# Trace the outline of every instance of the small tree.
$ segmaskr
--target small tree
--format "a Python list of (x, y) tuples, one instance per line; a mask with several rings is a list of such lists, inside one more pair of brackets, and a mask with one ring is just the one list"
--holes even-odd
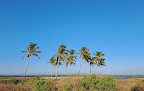
[(101, 53), (103, 52), (97, 51), (96, 50), (96, 54), (93, 54), (96, 56), (94, 57), (96, 66), (95, 73), (96, 75), (96, 70), (98, 65), (102, 55), (103, 56), (105, 55)]
[(90, 66), (90, 75), (91, 73), (91, 66), (93, 66), (95, 64), (94, 59), (96, 58), (92, 57), (89, 62)]
[(100, 74), (101, 76), (101, 72), (102, 66), (105, 66), (105, 61), (104, 63), (105, 59), (103, 58), (101, 58), (98, 65), (100, 68)]
[(50, 63), (51, 65), (51, 79), (52, 77), (52, 67), (54, 64), (56, 60), (55, 57), (57, 55), (53, 55), (50, 59), (50, 61), (46, 63)]
[(25, 55), (27, 55), (28, 60), (27, 65), (25, 71), (24, 78), (25, 78), (28, 66), (30, 57), (32, 55), (38, 57), (40, 60), (40, 58), (37, 53), (41, 53), (41, 51), (36, 50), (40, 48), (36, 46), (38, 45), (36, 44), (31, 42), (30, 44), (29, 42), (29, 45), (27, 49), (28, 50), (22, 50), (22, 53), (25, 53), (22, 58), (24, 60)]
[(69, 66), (68, 76), (70, 76), (70, 65), (75, 64), (76, 60), (75, 62), (76, 56), (73, 54), (75, 54), (75, 50), (71, 50), (67, 52), (70, 52), (67, 54), (67, 58), (65, 59), (67, 59), (66, 63), (66, 67)]
[(60, 47), (58, 47), (58, 51), (57, 54), (53, 55), (55, 59), (56, 56), (56, 60), (55, 65), (57, 65), (56, 74), (56, 80), (57, 78), (59, 65), (63, 63), (59, 62), (62, 60), (64, 64), (65, 62), (65, 61), (67, 53), (66, 46), (64, 45), (60, 45)]
[(90, 55), (92, 54), (90, 54), (88, 49), (84, 46), (84, 47), (81, 48), (80, 52), (76, 53), (79, 54), (80, 54), (81, 60), (80, 66), (78, 74), (79, 75), (81, 67), (82, 61), (85, 60), (85, 75), (86, 73), (86, 62), (89, 62), (90, 58)]

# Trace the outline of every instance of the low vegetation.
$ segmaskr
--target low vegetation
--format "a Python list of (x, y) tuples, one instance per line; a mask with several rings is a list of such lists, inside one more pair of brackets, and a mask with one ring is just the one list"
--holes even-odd
[(0, 81), (0, 91), (144, 91), (144, 80), (142, 79), (115, 79), (111, 76), (97, 76), (94, 74), (90, 74), (92, 75), (85, 75), (82, 77), (65, 77), (67, 78), (61, 77), (56, 80), (55, 78), (41, 78), (37, 77), (25, 78), (26, 79), (20, 78), (1, 78)]

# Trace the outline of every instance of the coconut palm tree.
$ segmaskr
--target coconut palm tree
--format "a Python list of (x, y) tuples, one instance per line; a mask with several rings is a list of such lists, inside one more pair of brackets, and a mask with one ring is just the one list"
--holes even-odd
[(58, 47), (58, 51), (57, 54), (53, 55), (55, 59), (56, 56), (56, 60), (55, 65), (57, 65), (56, 74), (56, 80), (57, 78), (59, 65), (62, 64), (60, 61), (64, 61), (62, 62), (65, 63), (65, 61), (67, 53), (66, 46), (64, 45), (60, 45), (60, 47)]
[(85, 60), (85, 75), (86, 73), (86, 62), (89, 62), (90, 58), (90, 55), (92, 54), (90, 54), (88, 49), (84, 46), (85, 47), (80, 48), (82, 49), (78, 51), (81, 51), (76, 54), (80, 54), (81, 60), (80, 66), (78, 74), (79, 75), (81, 67), (82, 61)]
[(105, 66), (105, 61), (104, 63), (105, 59), (103, 58), (101, 58), (98, 65), (100, 68), (100, 74), (101, 76), (101, 72), (102, 66)]
[(53, 55), (50, 59), (49, 62), (46, 62), (51, 64), (51, 79), (52, 77), (52, 66), (55, 65), (55, 60), (56, 62), (55, 56), (57, 55)]
[(76, 60), (75, 62), (76, 56), (73, 54), (75, 54), (75, 50), (71, 50), (67, 52), (70, 52), (67, 54), (67, 58), (65, 59), (67, 59), (66, 63), (66, 67), (69, 66), (68, 76), (70, 77), (70, 65), (74, 64), (75, 65)]
[(91, 73), (91, 66), (93, 66), (95, 64), (94, 59), (96, 58), (92, 57), (89, 62), (90, 66), (90, 75)]
[(98, 65), (102, 55), (103, 56), (105, 55), (101, 53), (103, 52), (97, 51), (96, 50), (96, 54), (93, 54), (96, 56), (94, 57), (96, 66), (95, 73), (96, 75), (96, 70)]
[(30, 57), (32, 55), (38, 57), (40, 60), (40, 58), (37, 53), (41, 53), (41, 51), (36, 50), (40, 48), (36, 46), (38, 45), (36, 44), (31, 42), (30, 44), (29, 42), (29, 45), (27, 49), (28, 50), (22, 50), (22, 53), (25, 53), (22, 58), (24, 60), (25, 55), (27, 55), (28, 60), (27, 65), (25, 71), (24, 78), (25, 78), (28, 66)]

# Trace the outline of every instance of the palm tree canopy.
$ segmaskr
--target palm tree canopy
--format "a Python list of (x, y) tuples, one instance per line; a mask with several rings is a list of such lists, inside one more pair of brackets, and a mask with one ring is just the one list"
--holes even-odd
[(92, 57), (89, 62), (91, 64), (89, 65), (94, 65), (95, 63), (95, 57)]
[(50, 59), (49, 62), (46, 63), (50, 63), (52, 66), (54, 64), (56, 60), (55, 57), (57, 55), (53, 55)]
[(94, 54), (98, 60), (101, 56), (104, 56), (104, 53), (103, 55), (101, 51), (96, 51), (96, 54)]
[(84, 47), (81, 48), (80, 52), (76, 53), (81, 55), (79, 56), (83, 59), (81, 60), (86, 60), (88, 62), (90, 59), (90, 55), (92, 54), (90, 54), (88, 49), (84, 46)]
[(76, 60), (75, 62), (76, 56), (73, 54), (75, 54), (75, 50), (70, 50), (70, 52), (69, 50), (66, 58), (67, 59), (66, 64), (66, 68), (70, 62), (70, 65), (75, 64)]
[(22, 59), (24, 59), (24, 58), (26, 54), (28, 58), (29, 57), (32, 55), (38, 57), (40, 60), (40, 58), (37, 53), (41, 53), (41, 51), (36, 50), (40, 48), (36, 46), (38, 45), (36, 44), (31, 42), (30, 44), (29, 42), (29, 45), (27, 49), (28, 50), (22, 50), (22, 53), (25, 53)]
[(60, 65), (62, 65), (62, 62), (60, 62), (61, 61), (63, 61), (64, 62), (66, 58), (67, 53), (66, 46), (64, 45), (60, 45), (60, 47), (58, 47), (58, 51), (56, 55), (55, 53), (51, 58), (50, 61), (55, 62), (53, 64), (56, 66), (58, 63), (58, 59), (59, 61), (59, 66)]
[(60, 47), (58, 47), (57, 58), (57, 62), (59, 58), (61, 61), (62, 59), (63, 63), (66, 57), (67, 52), (66, 47), (65, 45), (60, 45)]
[(96, 50), (96, 54), (93, 54), (97, 57), (93, 57), (96, 59), (94, 60), (98, 62), (98, 64), (96, 65), (101, 66), (105, 66), (105, 61), (104, 63), (105, 59), (100, 57), (105, 55), (101, 53), (103, 52), (97, 51)]
[(105, 59), (103, 58), (101, 58), (99, 62), (98, 66), (105, 66), (105, 61), (104, 63)]

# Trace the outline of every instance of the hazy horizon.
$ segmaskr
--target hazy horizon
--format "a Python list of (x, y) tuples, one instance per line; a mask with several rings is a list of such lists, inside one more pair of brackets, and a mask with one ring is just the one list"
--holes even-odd
[[(19, 74), (24, 74), (25, 69), (27, 61), (26, 57), (22, 61), (22, 50), (25, 49), (26, 50), (29, 43), (31, 42), (36, 43), (40, 48), (41, 53), (39, 55), (41, 59), (31, 56), (30, 61), (27, 72), (27, 74), (50, 74), (51, 66), (47, 63), (52, 55), (56, 54), (58, 47), (62, 44), (66, 45), (68, 50), (73, 49), (77, 52), (81, 49), (82, 46), (86, 46), (89, 50), (93, 58), (93, 54), (97, 51), (101, 51), (105, 54), (104, 59), (105, 57), (106, 66), (102, 68), (102, 74), (140, 75), (144, 73), (144, 36), (144, 1), (128, 0), (122, 0), (118, 1), (112, 0), (96, 0), (98, 1), (90, 0), (91, 1), (83, 0), (76, 0), (68, 1), (64, 0), (48, 1), (47, 0), (41, 1), (31, 1), (27, 0), (23, 1), (17, 0), (1, 0), (0, 3), (0, 74), (6, 74), (10, 75)], [(71, 66), (71, 73), (77, 73), (80, 66), (81, 59), (78, 54), (75, 66)], [(68, 69), (65, 64), (59, 67), (59, 74), (68, 74)], [(83, 60), (81, 71), (81, 73), (84, 73), (84, 62)], [(89, 73), (90, 67), (87, 62), (87, 73)], [(56, 72), (56, 67), (53, 67), (53, 74), (57, 73)], [(94, 74), (95, 69), (95, 66), (91, 67)], [(99, 69), (97, 71), (99, 74)]]

